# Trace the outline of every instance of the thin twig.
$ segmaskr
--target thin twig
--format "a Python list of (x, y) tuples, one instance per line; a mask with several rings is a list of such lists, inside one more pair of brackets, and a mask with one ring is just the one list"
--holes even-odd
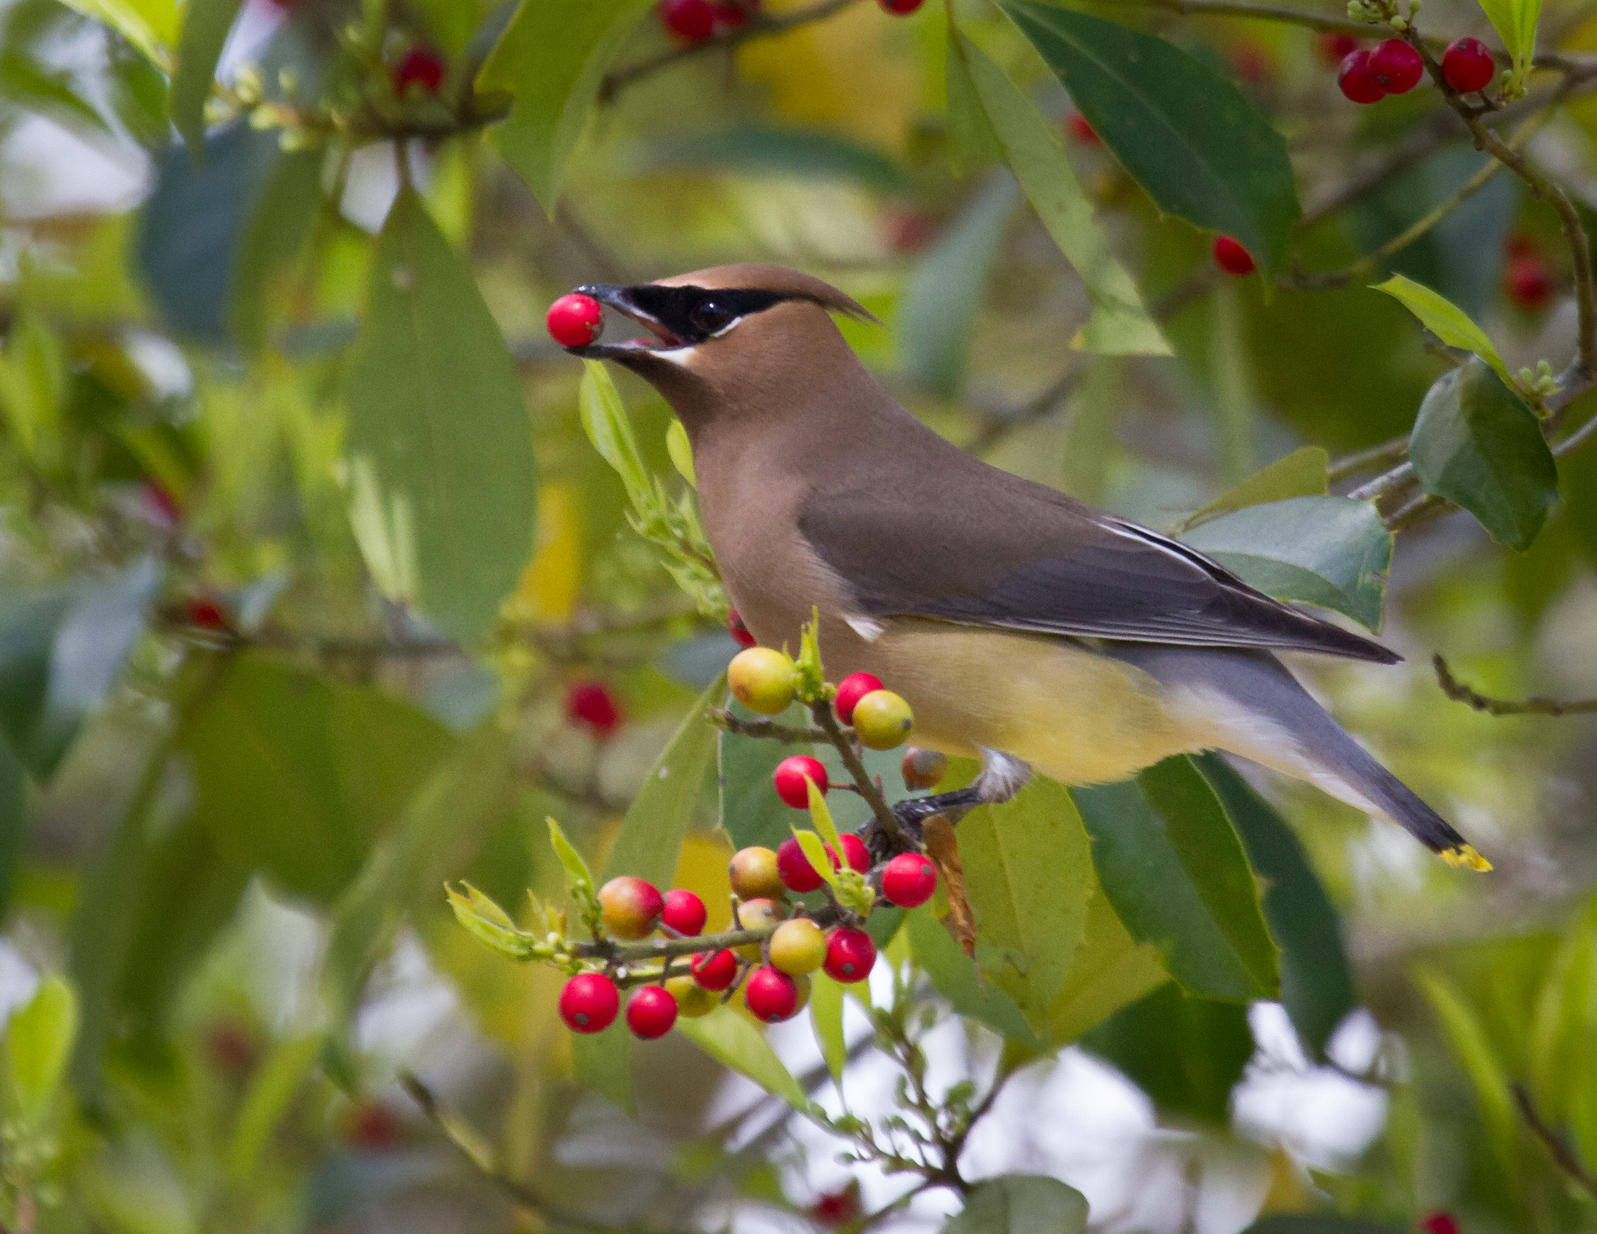
[(1485, 695), (1458, 680), (1443, 656), (1437, 652), (1431, 659), (1440, 689), (1450, 698), (1464, 703), (1476, 710), (1495, 716), (1522, 714), (1534, 714), (1558, 717), (1568, 715), (1597, 713), (1597, 699), (1564, 700), (1535, 696), (1520, 700), (1508, 700)]
[(710, 708), (706, 714), (709, 722), (727, 732), (746, 737), (773, 739), (789, 744), (807, 742), (830, 741), (829, 733), (817, 727), (803, 728), (778, 724), (771, 719), (753, 720), (744, 720), (721, 708)]
[(1402, 434), (1377, 445), (1331, 461), (1327, 471), (1328, 480), (1333, 483), (1378, 467), (1383, 467), (1401, 460), (1406, 454), (1409, 438), (1409, 434)]
[(1559, 1169), (1591, 1196), (1597, 1199), (1597, 1178), (1584, 1165), (1564, 1137), (1556, 1133), (1542, 1120), (1527, 1091), (1521, 1084), (1514, 1084), (1512, 1091), (1518, 1111), (1532, 1135), (1546, 1147)]
[(812, 717), (838, 752), (846, 770), (870, 808), (876, 821), (886, 835), (898, 840), (902, 830), (879, 784), (868, 773), (853, 743), (843, 731), (835, 716), (830, 701), (820, 700), (811, 705)]

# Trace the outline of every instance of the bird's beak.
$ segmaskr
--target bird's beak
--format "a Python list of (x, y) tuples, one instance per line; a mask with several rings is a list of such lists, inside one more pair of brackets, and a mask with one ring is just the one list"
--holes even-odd
[(659, 353), (687, 346), (687, 341), (678, 337), (656, 317), (638, 303), (636, 288), (603, 284), (586, 284), (574, 289), (577, 294), (587, 295), (642, 325), (648, 332), (648, 336), (613, 342), (596, 342), (566, 349), (572, 354), (586, 358), (615, 360), (624, 363), (645, 353)]

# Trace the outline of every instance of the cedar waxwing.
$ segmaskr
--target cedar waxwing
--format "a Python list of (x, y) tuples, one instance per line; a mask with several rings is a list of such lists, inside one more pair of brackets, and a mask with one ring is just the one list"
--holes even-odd
[(843, 339), (830, 312), (874, 320), (858, 303), (817, 278), (773, 265), (739, 263), (636, 286), (589, 285), (576, 289), (646, 326), (648, 337), (571, 348), (576, 355), (615, 361), (649, 381), (671, 404), (690, 436), (704, 527), (731, 600), (760, 644), (796, 646), (801, 626), (817, 608), (828, 676), (868, 670), (906, 698), (914, 711), (916, 745), (982, 759), (982, 798), (997, 801), (1016, 792), (1032, 767), (1069, 785), (1120, 781), (1171, 755), (1217, 749), (1307, 781), (1371, 814), (1389, 817), (1455, 864), (1490, 868), (1450, 825), (1355, 742), (1274, 657), (1274, 650), (1309, 651), (1393, 664), (1400, 657), (1375, 642), (1268, 597), (1190, 547), (982, 462), (921, 424), (870, 375)]

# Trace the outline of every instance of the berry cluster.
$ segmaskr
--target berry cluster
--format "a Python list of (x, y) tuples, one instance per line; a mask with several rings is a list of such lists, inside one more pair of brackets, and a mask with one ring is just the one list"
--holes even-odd
[[(1339, 59), (1338, 84), (1345, 97), (1358, 104), (1374, 103), (1387, 96), (1406, 93), (1418, 85), (1424, 74), (1424, 60), (1418, 48), (1404, 39), (1391, 38), (1372, 48), (1351, 48)], [(1496, 64), (1491, 52), (1477, 39), (1466, 37), (1453, 41), (1445, 50), (1441, 63), (1442, 76), (1449, 88), (1458, 93), (1478, 92), (1487, 88), (1496, 76)]]
[[(664, 891), (632, 874), (612, 877), (595, 892), (585, 866), (553, 824), (552, 833), (592, 942), (568, 941), (563, 913), (550, 912), (550, 932), (541, 937), (516, 929), (504, 913), (474, 890), (450, 895), (460, 919), (488, 942), (519, 959), (544, 959), (571, 973), (559, 997), (559, 1014), (572, 1032), (600, 1033), (622, 1016), (633, 1035), (648, 1040), (668, 1034), (680, 1016), (699, 1017), (739, 994), (749, 1014), (767, 1024), (789, 1019), (805, 1005), (816, 973), (845, 984), (866, 980), (875, 963), (876, 945), (864, 927), (873, 908), (887, 905), (908, 909), (930, 901), (938, 884), (938, 867), (919, 850), (901, 851), (877, 861), (860, 835), (836, 830), (824, 797), (833, 786), (826, 765), (808, 754), (783, 758), (773, 773), (773, 790), (784, 804), (809, 811), (814, 828), (797, 829), (774, 848), (751, 844), (736, 852), (728, 865), (732, 920), (726, 931), (705, 934), (709, 913), (701, 897), (681, 887)], [(867, 786), (858, 757), (861, 748), (892, 749), (904, 743), (914, 723), (908, 703), (869, 673), (853, 673), (831, 686), (822, 676), (813, 630), (807, 629), (800, 657), (756, 645), (738, 652), (727, 669), (730, 691), (746, 708), (772, 717), (799, 700), (822, 725), (808, 734), (823, 735), (844, 755), (857, 791)], [(945, 774), (948, 760), (939, 754), (909, 747), (900, 762), (906, 787), (932, 788)], [(601, 721), (590, 690), (577, 689), (567, 704), (592, 726)], [(791, 732), (761, 720), (753, 735), (782, 736)]]
[[(663, 29), (674, 38), (688, 44), (705, 42), (724, 32), (744, 27), (759, 14), (762, 0), (658, 0), (656, 15)], [(920, 8), (924, 0), (877, 0), (884, 12), (896, 15), (907, 15)]]

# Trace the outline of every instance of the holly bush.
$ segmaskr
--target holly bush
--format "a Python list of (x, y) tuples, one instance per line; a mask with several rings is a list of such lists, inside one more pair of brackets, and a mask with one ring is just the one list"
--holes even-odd
[[(9, 1231), (942, 1229), (960, 1231), (1546, 1232), (1597, 1229), (1597, 859), (1592, 841), (1597, 533), (1596, 20), (1580, 0), (944, 0), (9, 0), (0, 15), (0, 1214)], [(824, 645), (762, 650), (760, 687), (729, 695), (725, 668), (746, 642), (699, 526), (687, 438), (651, 390), (570, 358), (544, 333), (545, 308), (581, 283), (633, 283), (741, 259), (781, 262), (836, 281), (886, 324), (841, 323), (875, 375), (938, 431), (996, 464), (1176, 534), (1266, 591), (1382, 632), (1404, 665), (1303, 665), (1342, 718), (1491, 857), (1491, 874), (1446, 867), (1393, 826), (1215, 756), (1174, 759), (1127, 783), (1080, 789), (1035, 779), (1011, 803), (967, 809), (973, 766), (908, 746), (891, 696), (862, 743), (850, 710), (868, 685), (828, 679)]]

